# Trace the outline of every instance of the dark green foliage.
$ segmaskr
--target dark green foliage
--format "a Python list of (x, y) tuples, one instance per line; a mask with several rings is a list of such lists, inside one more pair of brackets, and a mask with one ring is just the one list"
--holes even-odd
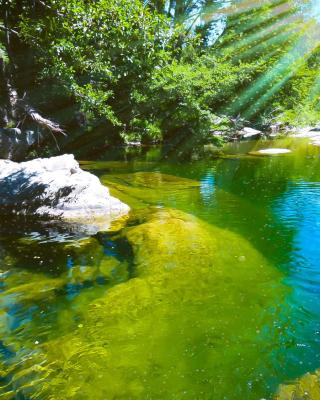
[(132, 121), (132, 131), (157, 138), (171, 139), (176, 136), (182, 136), (189, 139), (193, 137), (201, 141), (210, 141), (210, 131), (221, 128), (221, 122), (217, 123), (217, 107), (232, 96), (234, 87), (247, 79), (246, 65), (234, 66), (224, 60), (219, 60), (209, 52), (195, 58), (193, 63), (183, 60), (173, 62), (165, 67), (154, 71), (143, 92), (136, 92), (134, 96), (136, 109)]
[[(76, 110), (81, 112), (81, 129), (74, 134), (70, 123), (57, 114), (59, 121), (71, 128), (71, 136), (68, 140), (68, 152), (72, 146), (91, 146), (92, 140), (97, 148), (120, 139), (124, 141), (172, 141), (211, 142), (213, 130), (232, 130), (229, 120), (243, 118), (253, 125), (267, 126), (276, 121), (291, 125), (316, 124), (320, 118), (319, 103), (320, 82), (317, 74), (320, 68), (319, 57), (318, 21), (316, 12), (310, 13), (311, 2), (302, 3), (306, 8), (293, 1), (233, 2), (227, 7), (222, 1), (204, 0), (195, 1), (135, 0), (69, 0), (29, 1), (6, 1), (6, 12), (1, 12), (0, 21), (6, 19), (6, 26), (2, 25), (0, 40), (0, 58), (10, 63), (4, 33), (7, 25), (18, 34), (9, 33), (32, 54), (33, 70), (31, 84), (51, 98), (52, 87), (68, 107), (71, 121)], [(24, 90), (18, 88), (21, 97)], [(215, 41), (220, 30), (221, 36)]]
[(167, 27), (163, 16), (153, 14), (138, 1), (127, 0), (103, 1), (71, 1), (52, 1), (52, 8), (56, 8), (55, 16), (49, 15), (39, 19), (35, 22), (25, 18), (20, 25), (25, 39), (34, 46), (38, 48), (44, 67), (43, 73), (54, 78), (70, 91), (81, 104), (82, 109), (87, 115), (97, 117), (104, 117), (116, 126), (124, 126), (126, 121), (126, 111), (130, 105), (130, 94), (133, 87), (146, 79), (152, 69), (163, 64), (165, 57), (162, 49), (165, 43)]

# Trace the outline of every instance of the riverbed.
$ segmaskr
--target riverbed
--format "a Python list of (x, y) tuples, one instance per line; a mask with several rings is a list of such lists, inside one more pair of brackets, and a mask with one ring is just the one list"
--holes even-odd
[[(90, 237), (57, 224), (39, 224), (34, 221), (2, 221), (0, 235), (0, 399), (180, 399), (245, 400), (272, 399), (278, 387), (320, 367), (320, 274), (318, 265), (320, 253), (320, 148), (309, 143), (309, 139), (284, 138), (277, 140), (227, 144), (218, 154), (177, 161), (175, 149), (149, 148), (119, 155), (109, 154), (98, 160), (81, 160), (82, 168), (96, 174), (114, 195), (130, 205), (133, 217), (114, 226), (111, 232), (102, 232)], [(252, 155), (248, 153), (269, 147), (290, 149), (291, 153), (276, 155)], [(174, 230), (182, 219), (189, 230), (187, 236), (182, 227)], [(200, 236), (200, 250), (193, 247)], [(162, 246), (165, 240), (166, 261)], [(146, 226), (141, 234), (139, 225)]]

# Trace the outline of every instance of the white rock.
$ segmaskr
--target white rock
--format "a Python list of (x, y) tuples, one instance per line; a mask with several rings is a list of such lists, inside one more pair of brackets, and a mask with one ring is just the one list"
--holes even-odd
[(30, 146), (36, 142), (37, 134), (32, 131), (27, 131), (23, 132), (18, 128), (0, 128), (0, 158), (12, 159), (17, 160), (23, 159)]
[(255, 139), (261, 137), (263, 134), (264, 133), (260, 131), (249, 127), (244, 127), (239, 133), (240, 137), (244, 139)]
[(316, 137), (315, 139), (314, 137), (310, 143), (311, 144), (315, 146), (320, 146), (320, 137)]
[(268, 149), (262, 149), (255, 152), (263, 155), (269, 155), (286, 154), (291, 153), (291, 150), (282, 148), (270, 148)]
[(316, 130), (312, 130), (309, 128), (305, 128), (298, 131), (298, 132), (290, 136), (297, 138), (316, 138), (316, 137), (320, 138), (320, 132)]
[(73, 155), (60, 156), (17, 163), (6, 160), (0, 160), (0, 211), (7, 214), (31, 215), (68, 221), (76, 221), (84, 224), (100, 222), (105, 228), (113, 220), (128, 213), (130, 207), (110, 195), (108, 188), (102, 185), (97, 177), (88, 172), (81, 170)]

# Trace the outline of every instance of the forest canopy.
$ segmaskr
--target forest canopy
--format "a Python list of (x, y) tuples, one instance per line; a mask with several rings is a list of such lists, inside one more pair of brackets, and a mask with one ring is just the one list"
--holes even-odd
[(19, 127), (25, 129), (49, 129), (55, 136), (67, 130), (70, 141), (80, 146), (95, 142), (103, 144), (136, 141), (153, 142), (189, 140), (209, 142), (213, 139), (211, 133), (216, 130), (230, 130), (241, 121), (254, 127), (264, 128), (276, 123), (286, 126), (300, 126), (316, 124), (320, 118), (320, 83), (319, 72), (320, 14), (318, 1), (271, 0), (259, 1), (179, 0), (19, 0), (1, 0), (0, 21), (0, 127)]

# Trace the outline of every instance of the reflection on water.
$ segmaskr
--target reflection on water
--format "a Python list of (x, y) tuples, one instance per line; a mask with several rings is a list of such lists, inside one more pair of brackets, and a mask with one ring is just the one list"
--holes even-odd
[(208, 171), (203, 177), (200, 181), (201, 182), (200, 187), (200, 193), (203, 201), (208, 204), (211, 200), (213, 196), (215, 189), (215, 177), (214, 172)]
[[(81, 234), (79, 230), (50, 225), (40, 227), (28, 221), (2, 222), (0, 230), (0, 393), (9, 399), (47, 398), (120, 399), (271, 399), (278, 385), (320, 367), (320, 270), (320, 149), (310, 145), (304, 140), (284, 139), (276, 142), (256, 142), (229, 144), (221, 158), (189, 162), (161, 161), (161, 150), (155, 149), (128, 162), (114, 161), (84, 162), (83, 167), (98, 175), (114, 195), (129, 203), (134, 210), (143, 210), (149, 206), (177, 209), (196, 216), (210, 224), (212, 228), (187, 220), (185, 225), (191, 228), (187, 242), (179, 225), (184, 216), (177, 216), (172, 226), (165, 213), (145, 225), (143, 216), (130, 223), (133, 228), (141, 224), (142, 233), (128, 239), (120, 232), (90, 236)], [(269, 146), (291, 148), (292, 153), (284, 156), (260, 157), (248, 156), (247, 152)], [(153, 275), (140, 278), (139, 270), (153, 271)], [(165, 260), (169, 275), (163, 275), (159, 269)], [(192, 250), (192, 231), (199, 240)], [(163, 256), (169, 247), (168, 259)], [(57, 367), (48, 373), (51, 364)]]

